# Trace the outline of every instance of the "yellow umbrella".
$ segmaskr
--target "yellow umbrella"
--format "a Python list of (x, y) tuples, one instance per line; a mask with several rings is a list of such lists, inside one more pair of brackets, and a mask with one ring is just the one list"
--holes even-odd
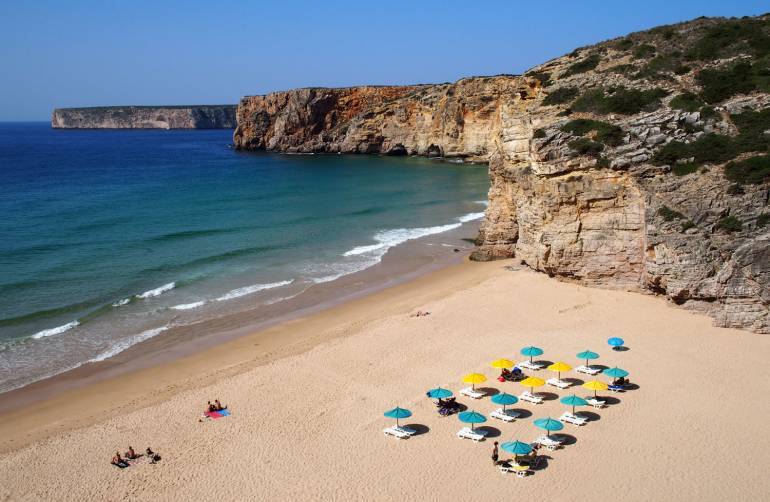
[(595, 381), (590, 381), (583, 384), (583, 387), (595, 391), (595, 397), (597, 396), (596, 392), (600, 390), (604, 391), (608, 389), (608, 385), (604, 383), (599, 381), (593, 380)]
[(494, 361), (491, 363), (491, 367), (500, 369), (504, 368), (509, 369), (515, 365), (515, 363), (508, 359), (506, 359), (502, 358), (504, 359), (499, 359)]
[(475, 391), (475, 384), (485, 382), (487, 379), (485, 375), (478, 373), (471, 373), (463, 376), (463, 383), (472, 383), (472, 387)]
[(537, 377), (530, 376), (520, 382), (520, 384), (531, 389), (532, 393), (535, 387), (543, 386), (545, 383), (545, 381)]
[(558, 377), (560, 380), (560, 373), (563, 372), (569, 371), (573, 368), (571, 366), (563, 362), (558, 362), (551, 364), (548, 368), (548, 370), (557, 372), (558, 373)]

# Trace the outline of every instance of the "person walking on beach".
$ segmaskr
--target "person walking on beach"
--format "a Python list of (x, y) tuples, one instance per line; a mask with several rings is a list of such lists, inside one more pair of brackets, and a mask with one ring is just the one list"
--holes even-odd
[(492, 459), (494, 464), (497, 465), (499, 459), (498, 442), (496, 441), (495, 440), (492, 455)]

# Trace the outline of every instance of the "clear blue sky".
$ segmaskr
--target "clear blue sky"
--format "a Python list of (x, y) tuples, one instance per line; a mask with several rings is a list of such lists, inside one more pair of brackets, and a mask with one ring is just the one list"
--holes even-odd
[(516, 73), (575, 48), (642, 29), (701, 16), (751, 16), (770, 10), (768, 0), (653, 0), (631, 1), (555, 0), (537, 2), (464, 0), (460, 1), (301, 1), (289, 0), (256, 2), (143, 0), (124, 1), (36, 0), (0, 0), (0, 120), (47, 120), (53, 107), (144, 104), (236, 103), (241, 96), (303, 86), (342, 86), (368, 83), (391, 84), (452, 81), (468, 75)]

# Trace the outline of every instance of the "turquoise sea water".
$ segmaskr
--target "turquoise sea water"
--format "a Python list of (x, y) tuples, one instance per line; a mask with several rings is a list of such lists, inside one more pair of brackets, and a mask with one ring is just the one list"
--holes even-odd
[(0, 301), (0, 392), (88, 362), (103, 360), (174, 325), (194, 322), (223, 311), (234, 311), (298, 295), (310, 285), (331, 280), (375, 265), (390, 248), (411, 239), (447, 231), (481, 217), (488, 187), (486, 168), (423, 159), (356, 156), (286, 155), (235, 152), (229, 147), (232, 131), (60, 131), (41, 123), (0, 124)]

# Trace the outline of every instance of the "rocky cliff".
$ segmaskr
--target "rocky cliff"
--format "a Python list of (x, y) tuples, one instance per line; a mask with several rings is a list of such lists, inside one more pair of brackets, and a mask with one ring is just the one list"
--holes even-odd
[(104, 129), (234, 129), (236, 125), (236, 105), (201, 105), (199, 106), (122, 106), (75, 108), (61, 108), (53, 111), (51, 124), (53, 128)]
[(234, 140), (237, 148), (285, 151), (408, 154), (464, 158), (489, 163), (490, 180), (489, 205), (479, 236), (475, 260), (515, 257), (528, 266), (559, 278), (602, 287), (617, 287), (661, 294), (680, 306), (709, 313), (719, 325), (770, 333), (770, 159), (770, 16), (738, 19), (704, 19), (657, 28), (580, 49), (535, 68), (518, 77), (507, 76), (467, 78), (453, 84), (335, 89), (306, 89), (242, 98)]

